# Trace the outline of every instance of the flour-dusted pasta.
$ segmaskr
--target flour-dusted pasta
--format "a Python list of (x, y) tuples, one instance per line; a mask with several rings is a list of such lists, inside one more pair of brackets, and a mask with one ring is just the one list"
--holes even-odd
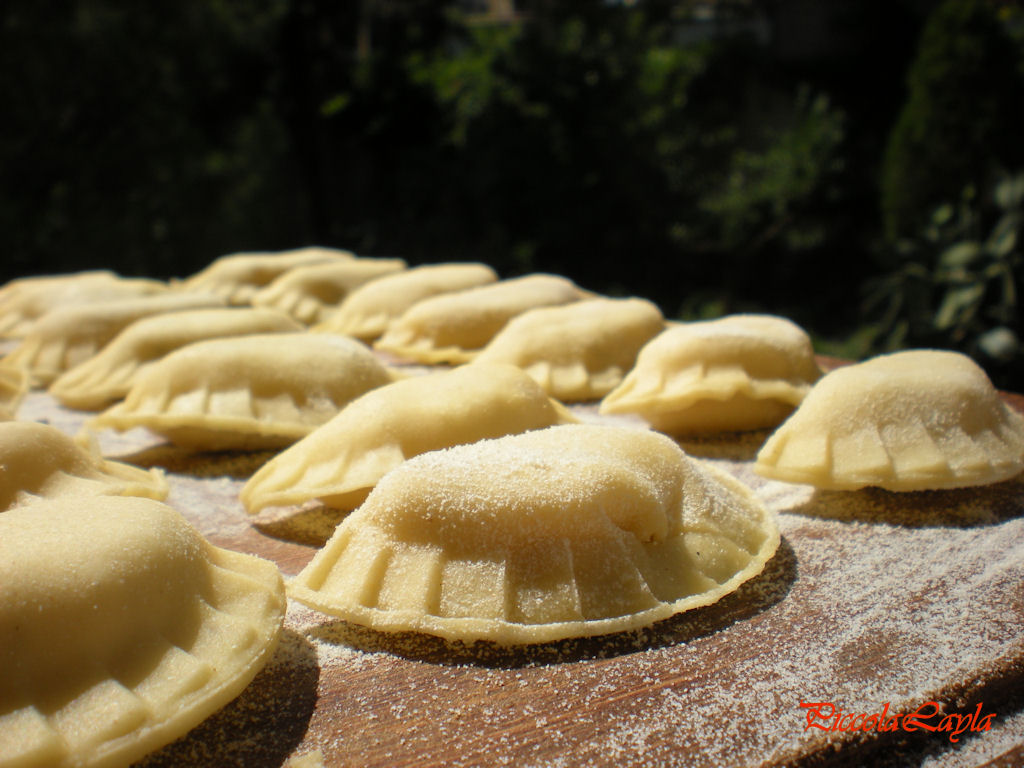
[(248, 305), (259, 290), (287, 271), (298, 267), (355, 258), (351, 251), (314, 246), (295, 249), (277, 252), (259, 252), (231, 254), (219, 257), (204, 269), (179, 283), (180, 290), (211, 293), (221, 296), (231, 305)]
[(291, 444), (334, 416), (348, 402), (369, 390), (393, 381), (394, 376), (363, 343), (344, 337), (306, 332), (252, 335), (202, 341), (177, 349), (137, 376), (126, 398), (89, 421), (90, 426), (125, 430), (141, 426), (157, 432), (179, 446), (196, 450), (257, 449), (278, 448)]
[(98, 410), (126, 396), (137, 373), (176, 349), (200, 340), (245, 335), (301, 331), (303, 326), (285, 314), (275, 310), (238, 307), (182, 311), (141, 319), (126, 327), (96, 355), (62, 374), (50, 385), (49, 392), (67, 407), (88, 410)]
[(104, 459), (96, 446), (84, 440), (74, 440), (55, 427), (34, 422), (9, 421), (0, 423), (0, 511), (42, 499), (62, 497), (80, 498), (96, 495), (122, 495), (139, 496), (161, 500), (168, 495), (169, 487), (160, 470), (145, 470), (126, 464)]
[(566, 402), (600, 399), (620, 383), (623, 377), (633, 366), (640, 347), (665, 328), (664, 318), (657, 306), (647, 300), (635, 298), (619, 299), (595, 298), (558, 306), (532, 309), (512, 319), (474, 359), (473, 363), (505, 363), (519, 366), (553, 397)]
[(28, 389), (29, 381), (28, 373), (23, 369), (7, 364), (0, 360), (0, 421), (14, 419), (18, 409)]
[(355, 258), (329, 263), (298, 267), (282, 275), (252, 297), (253, 306), (272, 307), (286, 312), (307, 325), (318, 323), (326, 319), (350, 293), (365, 284), (384, 276), (405, 270), (407, 266), (405, 260), (393, 258)]
[(568, 279), (554, 275), (534, 274), (462, 291), (428, 298), (415, 304), (390, 325), (385, 333), (375, 344), (376, 348), (409, 360), (427, 364), (468, 362), (514, 317), (532, 308), (564, 304), (580, 300), (587, 295)]
[(759, 453), (754, 469), (762, 476), (836, 490), (850, 490), (875, 485), (895, 492), (983, 485), (1009, 479), (1024, 470), (1024, 419), (1001, 400), (984, 371), (965, 355), (947, 351), (915, 350), (882, 356), (830, 372), (818, 382), (795, 413), (771, 436)]
[(622, 383), (601, 402), (601, 414), (636, 414), (657, 429), (674, 435), (774, 428), (793, 411), (821, 375), (809, 337), (801, 328), (781, 317), (761, 315), (736, 315), (710, 321), (686, 323), (672, 326), (650, 341), (640, 352), (635, 366)]
[(128, 765), (189, 731), (238, 695), (272, 656), (279, 638), (285, 607), (282, 579), (274, 563), (211, 546), (173, 508), (149, 499), (92, 497), (46, 501), (0, 513), (0, 721), (0, 765), (33, 768), (93, 768)]
[(312, 330), (346, 335), (372, 342), (384, 333), (388, 325), (419, 301), (435, 296), (464, 290), (496, 282), (498, 277), (494, 270), (484, 264), (472, 263), (450, 263), (425, 265), (376, 279), (356, 289), (345, 298), (335, 312)]
[(780, 537), (774, 518), (748, 488), (724, 473), (702, 466), (685, 455), (672, 440), (655, 432), (602, 425), (565, 425), (419, 455), (384, 476), (362, 506), (340, 524), (331, 539), (289, 586), (292, 597), (345, 620), (385, 631), (418, 631), (458, 640), (484, 639), (506, 644), (545, 642), (573, 636), (596, 635), (640, 627), (683, 611), (712, 603), (761, 571), (776, 550)]
[(18, 338), (23, 337), (33, 322), (44, 314), (54, 309), (80, 304), (146, 296), (165, 292), (169, 289), (166, 283), (160, 281), (140, 278), (122, 278), (109, 271), (98, 270), (61, 275), (27, 277), (14, 280), (0, 288), (0, 336)]
[(223, 299), (209, 294), (188, 294), (167, 293), (159, 295), (82, 304), (52, 310), (32, 324), (19, 344), (5, 359), (6, 363), (27, 369), (33, 384), (47, 386), (60, 374), (91, 358), (122, 330), (133, 322), (145, 317), (193, 309), (223, 306)]
[(577, 421), (569, 411), (551, 399), (521, 369), (502, 365), (476, 365), (404, 379), (371, 391), (350, 403), (334, 418), (260, 468), (245, 485), (240, 496), (250, 513), (266, 507), (300, 504), (315, 498), (334, 508), (349, 510), (359, 505), (383, 475), (410, 457), (432, 450)]

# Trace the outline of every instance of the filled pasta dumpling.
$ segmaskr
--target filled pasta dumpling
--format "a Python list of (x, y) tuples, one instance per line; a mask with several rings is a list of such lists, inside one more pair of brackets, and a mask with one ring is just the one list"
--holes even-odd
[(640, 350), (635, 367), (601, 403), (601, 414), (632, 414), (640, 416), (656, 429), (672, 434), (692, 434), (762, 429), (776, 426), (793, 411), (821, 375), (808, 334), (785, 318), (765, 315), (734, 315), (715, 320), (677, 324), (663, 331)]
[(390, 323), (419, 301), (435, 296), (455, 292), (496, 282), (498, 278), (494, 270), (484, 264), (470, 263), (451, 263), (426, 265), (378, 278), (352, 291), (341, 303), (336, 312), (330, 314), (324, 322), (314, 327), (314, 331), (338, 333), (369, 341), (376, 339), (384, 333)]
[(52, 310), (73, 305), (140, 297), (162, 293), (169, 290), (168, 285), (160, 281), (140, 278), (123, 278), (110, 271), (97, 270), (93, 271), (49, 276), (35, 276), (16, 279), (0, 288), (0, 336), (19, 338), (25, 335), (35, 320)]
[(48, 385), (62, 373), (89, 359), (126, 327), (140, 318), (186, 310), (223, 306), (223, 299), (207, 294), (165, 294), (132, 299), (97, 302), (54, 309), (33, 323), (18, 346), (4, 359), (7, 363), (27, 369), (34, 384)]
[(90, 425), (124, 430), (142, 426), (160, 434), (181, 447), (199, 450), (262, 449), (288, 446), (334, 416), (340, 408), (363, 393), (393, 380), (393, 375), (363, 343), (344, 337), (303, 332), (244, 336), (196, 342), (174, 351), (138, 375), (125, 399), (90, 420)]
[(780, 537), (773, 516), (740, 481), (688, 458), (671, 439), (652, 431), (583, 424), (559, 426), (423, 454), (400, 465), (382, 479), (364, 503), (340, 524), (331, 539), (289, 586), (292, 597), (335, 616), (382, 631), (418, 631), (458, 640), (489, 640), (504, 644), (533, 643), (633, 629), (715, 601), (759, 573), (777, 549)]
[(331, 507), (348, 510), (360, 505), (381, 477), (408, 458), (431, 450), (576, 421), (568, 410), (548, 397), (528, 376), (513, 366), (479, 365), (408, 378), (370, 391), (347, 405), (337, 416), (262, 466), (243, 487), (240, 498), (251, 513), (268, 506), (297, 505), (316, 498)]
[(280, 311), (239, 307), (206, 309), (177, 312), (138, 320), (124, 329), (96, 355), (62, 374), (49, 386), (49, 392), (68, 407), (86, 410), (98, 410), (126, 396), (137, 373), (174, 350), (200, 340), (246, 335), (302, 331), (302, 325)]
[(49, 498), (124, 495), (138, 496), (162, 500), (168, 496), (169, 487), (160, 470), (145, 470), (126, 464), (104, 459), (95, 445), (84, 441), (76, 441), (55, 427), (35, 422), (12, 421), (0, 423), (0, 511), (23, 504)]
[(52, 500), (0, 513), (0, 683), (0, 763), (35, 768), (87, 768), (126, 765), (178, 738), (236, 697), (272, 656), (279, 638), (285, 607), (282, 579), (275, 565), (255, 557), (212, 547), (171, 507), (145, 498), (96, 498)]
[(759, 452), (754, 469), (762, 476), (834, 490), (852, 490), (872, 485), (897, 492), (983, 485), (1009, 479), (1024, 470), (1024, 418), (1004, 404), (983, 370), (966, 355), (947, 351), (915, 350), (886, 355), (830, 372), (816, 384), (796, 412), (772, 435)]
[(553, 397), (568, 402), (600, 399), (621, 382), (623, 377), (633, 366), (640, 347), (664, 329), (664, 319), (659, 309), (649, 301), (635, 298), (623, 299), (595, 298), (558, 306), (532, 309), (512, 319), (474, 359), (473, 363), (505, 363), (519, 366)]
[(428, 364), (468, 362), (514, 317), (536, 307), (560, 305), (580, 300), (587, 295), (568, 279), (554, 275), (534, 274), (425, 299), (417, 303), (390, 324), (386, 332), (375, 344), (376, 348), (411, 361)]
[(283, 274), (252, 297), (253, 306), (276, 308), (289, 314), (306, 325), (322, 322), (355, 289), (380, 277), (404, 270), (407, 264), (401, 259), (386, 258), (354, 258), (335, 262), (298, 267)]
[(351, 251), (315, 246), (309, 246), (280, 252), (259, 252), (230, 254), (219, 257), (205, 268), (180, 282), (178, 286), (181, 290), (211, 293), (221, 296), (231, 305), (248, 305), (259, 290), (287, 271), (298, 267), (355, 258)]

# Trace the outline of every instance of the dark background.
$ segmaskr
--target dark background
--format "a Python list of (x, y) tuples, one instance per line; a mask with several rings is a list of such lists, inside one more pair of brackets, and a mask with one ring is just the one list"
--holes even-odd
[(738, 310), (785, 314), (811, 330), (821, 351), (856, 357), (908, 346), (942, 346), (968, 351), (1005, 387), (1024, 390), (1019, 299), (1024, 273), (1018, 235), (1024, 219), (1024, 88), (1020, 5), (1012, 2), (899, 0), (636, 2), (369, 0), (154, 0), (141, 6), (102, 0), (8, 0), (0, 9), (0, 282), (25, 274), (108, 267), (127, 275), (186, 276), (224, 253), (319, 244), (348, 248), (364, 255), (399, 255), (414, 263), (479, 259), (509, 276), (536, 270), (563, 273), (592, 291), (649, 296), (671, 317), (708, 317)]

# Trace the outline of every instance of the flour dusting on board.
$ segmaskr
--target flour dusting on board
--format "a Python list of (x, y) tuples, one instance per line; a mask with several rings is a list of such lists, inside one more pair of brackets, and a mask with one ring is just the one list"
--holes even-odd
[[(1024, 676), (1024, 479), (985, 488), (898, 495), (874, 490), (818, 494), (808, 487), (763, 480), (749, 469), (759, 437), (741, 439), (684, 443), (684, 449), (746, 481), (779, 517), (783, 545), (763, 573), (717, 603), (637, 631), (510, 650), (485, 643), (464, 645), (416, 634), (388, 635), (349, 625), (290, 601), (283, 640), (272, 662), (238, 698), (183, 739), (144, 760), (146, 768), (192, 765), (262, 766), (301, 765), (456, 765), (563, 766), (619, 764), (718, 766), (777, 765), (809, 755), (831, 755), (831, 744), (842, 742), (848, 756), (872, 745), (843, 733), (809, 729), (801, 702), (829, 702), (845, 713), (909, 713), (929, 701), (997, 714), (987, 731), (968, 733), (955, 745), (941, 732), (914, 734), (909, 753), (893, 758), (864, 754), (873, 765), (960, 768), (1011, 755), (1005, 764), (1019, 763), (1024, 735), (1024, 702), (992, 682)], [(307, 562), (314, 548), (256, 530), (236, 497), (250, 466), (229, 457), (207, 457), (209, 472), (169, 469), (170, 502), (216, 544), (240, 546), (276, 559), (287, 579)], [(81, 419), (31, 392), (19, 414), (76, 432)], [(117, 457), (153, 447), (102, 435), (105, 454)]]

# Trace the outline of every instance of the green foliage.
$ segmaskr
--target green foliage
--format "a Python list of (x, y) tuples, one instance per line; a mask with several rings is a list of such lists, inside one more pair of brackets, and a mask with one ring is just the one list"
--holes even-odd
[[(537, 269), (563, 272), (598, 290), (646, 294), (674, 313), (699, 284), (714, 291), (749, 276), (748, 292), (792, 285), (802, 263), (834, 245), (836, 234), (827, 227), (828, 214), (841, 210), (836, 181), (842, 174), (843, 115), (822, 95), (771, 81), (765, 53), (748, 42), (678, 44), (672, 3), (651, 2), (633, 6), (547, 2), (534, 7), (524, 22), (503, 26), (466, 25), (457, 14), (439, 11), (433, 21), (424, 21), (431, 12), (416, 3), (396, 4), (372, 20), (372, 38), (393, 41), (361, 64), (358, 78), (341, 59), (324, 71), (313, 144), (323, 147), (311, 197), (321, 201), (332, 238), (364, 251), (400, 253), (414, 260), (480, 257), (507, 274)], [(401, 56), (393, 56), (394, 26), (405, 29), (414, 22), (437, 33), (403, 41)]]
[(933, 207), (956, 197), (965, 186), (985, 187), (996, 167), (1019, 167), (1024, 161), (1024, 93), (1019, 66), (1019, 52), (1010, 41), (988, 3), (983, 0), (946, 0), (933, 12), (921, 36), (918, 53), (908, 75), (908, 98), (888, 141), (882, 173), (882, 205), (886, 236), (892, 241), (919, 231)]
[(1021, 344), (1021, 294), (1024, 278), (1024, 174), (1003, 175), (985, 196), (979, 196), (973, 187), (966, 188), (956, 204), (944, 204), (935, 209), (927, 226), (914, 238), (902, 241), (898, 255), (901, 265), (870, 285), (866, 308), (869, 314), (879, 317), (875, 345), (881, 351), (912, 346), (954, 347), (977, 357), (1004, 383), (1024, 372), (1024, 348)]
[[(596, 291), (647, 295), (672, 315), (711, 303), (723, 311), (764, 308), (807, 320), (838, 317), (845, 298), (870, 265), (861, 246), (870, 235), (875, 202), (850, 193), (852, 175), (863, 187), (870, 163), (848, 161), (854, 129), (847, 103), (776, 61), (770, 50), (742, 36), (681, 43), (707, 28), (692, 18), (705, 4), (653, 0), (632, 4), (548, 0), (516, 4), (526, 12), (512, 23), (488, 24), (461, 14), (456, 3), (431, 0), (337, 3), (327, 0), (157, 0), (144, 11), (102, 0), (77, 0), (56, 12), (25, 0), (11, 0), (0, 13), (6, 37), (0, 51), (0, 85), (9, 117), (0, 128), (0, 224), (6, 268), (13, 272), (106, 265), (127, 272), (167, 275), (191, 272), (220, 253), (316, 241), (420, 262), (479, 258), (508, 275), (538, 269), (564, 273)], [(718, 5), (731, 23), (752, 12), (749, 2)]]
[(802, 216), (812, 202), (820, 202), (820, 195), (834, 194), (834, 180), (844, 167), (840, 152), (844, 136), (844, 115), (830, 105), (826, 95), (812, 96), (805, 87), (798, 92), (789, 125), (770, 133), (768, 146), (760, 150), (740, 146), (735, 150), (722, 183), (701, 201), (701, 206), (720, 229), (721, 244), (728, 248), (746, 248), (773, 238), (784, 238), (787, 249), (798, 251), (820, 246), (827, 236), (827, 225), (812, 215)]

